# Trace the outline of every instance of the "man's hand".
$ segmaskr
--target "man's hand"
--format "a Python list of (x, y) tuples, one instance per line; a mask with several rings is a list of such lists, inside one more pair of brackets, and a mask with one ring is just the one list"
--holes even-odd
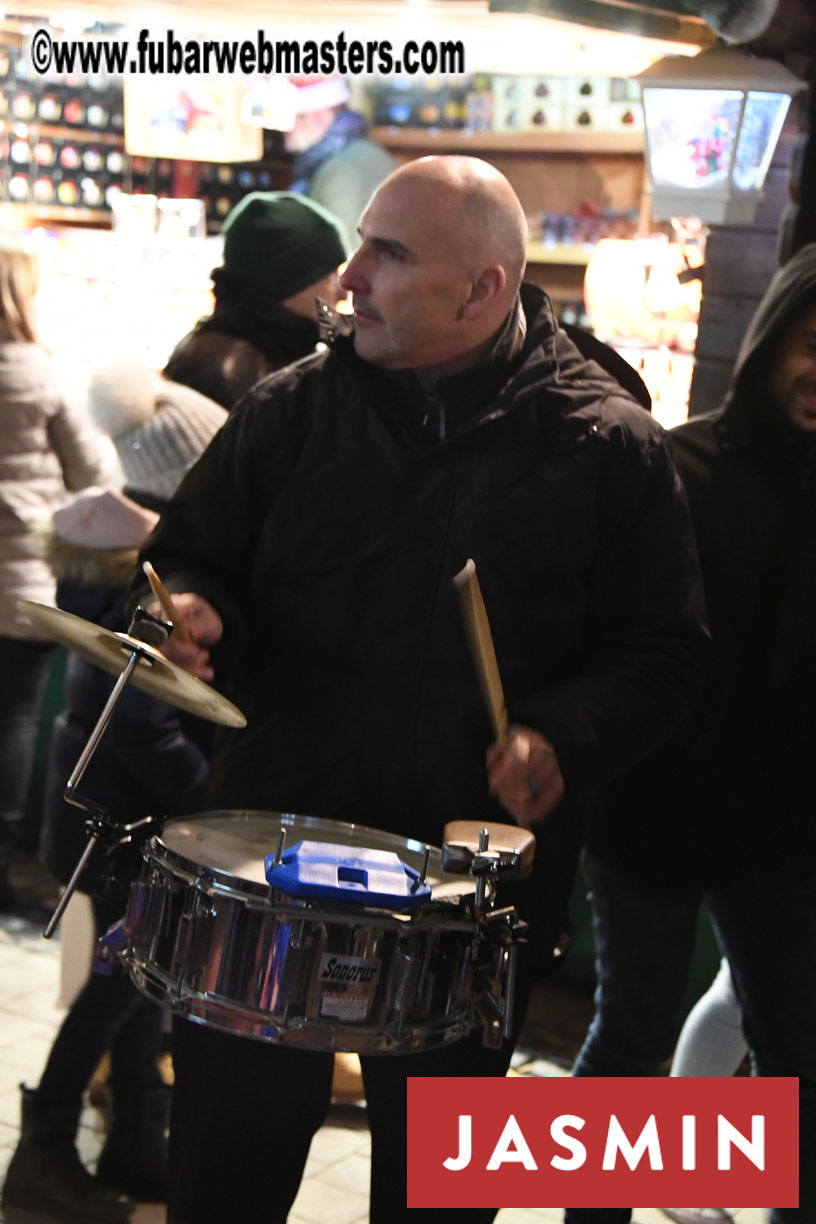
[[(197, 678), (209, 682), (214, 678), (214, 672), (209, 663), (209, 649), (222, 639), (223, 624), (220, 616), (208, 601), (193, 593), (172, 594), (173, 602), (193, 641), (189, 642), (182, 641), (177, 634), (171, 633), (162, 648), (162, 653), (170, 660)], [(156, 601), (147, 606), (147, 611), (162, 619), (167, 619), (161, 607)]]
[(530, 728), (515, 726), (510, 728), (510, 739), (506, 748), (501, 749), (498, 744), (491, 745), (486, 754), (489, 790), (516, 819), (520, 825), (527, 828), (545, 818), (557, 807), (564, 795), (565, 785), (553, 746), (543, 736)]

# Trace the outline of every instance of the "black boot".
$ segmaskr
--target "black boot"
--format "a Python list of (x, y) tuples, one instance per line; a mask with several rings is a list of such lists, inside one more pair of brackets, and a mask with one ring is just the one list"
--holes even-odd
[(135, 1204), (124, 1195), (100, 1185), (81, 1163), (75, 1147), (75, 1140), (80, 1114), (80, 1107), (43, 1105), (38, 1101), (36, 1091), (22, 1087), (22, 1123), (20, 1140), (10, 1163), (2, 1194), (2, 1206), (5, 1224), (125, 1224)]
[(170, 1100), (170, 1089), (163, 1085), (134, 1095), (123, 1094), (113, 1091), (111, 1128), (98, 1162), (97, 1177), (108, 1186), (121, 1190), (140, 1202), (166, 1202), (168, 1187), (168, 1135)]

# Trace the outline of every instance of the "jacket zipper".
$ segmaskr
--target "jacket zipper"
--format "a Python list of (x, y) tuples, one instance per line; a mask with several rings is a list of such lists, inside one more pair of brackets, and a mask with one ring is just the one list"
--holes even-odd
[[(449, 493), (448, 503), (443, 530), (440, 534), (440, 548), (430, 607), (426, 620), (425, 632), (421, 652), (412, 738), (412, 787), (415, 796), (419, 760), (418, 743), (423, 703), (424, 683), (429, 645), (443, 579), (442, 571), (447, 555), (451, 521), (456, 503), (461, 463), (461, 456), (457, 456)], [(449, 575), (452, 582), (453, 575)]]
[(446, 415), (444, 402), (439, 399), (438, 395), (434, 392), (430, 392), (427, 396), (427, 407), (426, 412), (421, 422), (421, 429), (427, 429), (435, 412), (437, 415), (438, 423), (437, 434), (439, 443), (445, 441), (446, 435)]

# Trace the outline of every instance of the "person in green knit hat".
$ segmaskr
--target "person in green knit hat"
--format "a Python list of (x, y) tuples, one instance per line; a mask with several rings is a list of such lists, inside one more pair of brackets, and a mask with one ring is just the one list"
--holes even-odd
[(213, 313), (199, 320), (174, 349), (163, 372), (166, 378), (193, 388), (229, 410), (256, 383), (274, 371), (313, 352), (318, 339), (316, 298), (335, 305), (340, 295), (336, 270), (346, 260), (350, 243), (340, 221), (319, 204), (290, 192), (251, 192), (230, 212), (223, 226), (223, 263), (212, 272), (215, 302)]

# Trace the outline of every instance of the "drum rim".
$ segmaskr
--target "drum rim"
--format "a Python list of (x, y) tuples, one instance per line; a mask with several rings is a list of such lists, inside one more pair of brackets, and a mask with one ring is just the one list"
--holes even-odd
[[(165, 862), (171, 869), (176, 865), (191, 877), (205, 879), (223, 887), (236, 896), (246, 895), (268, 898), (272, 890), (269, 885), (232, 872), (224, 868), (201, 862), (166, 844), (163, 838), (165, 831), (174, 826), (192, 823), (207, 817), (230, 817), (241, 821), (259, 817), (270, 817), (279, 823), (278, 827), (297, 828), (299, 834), (306, 836), (308, 829), (369, 834), (378, 844), (373, 848), (400, 851), (415, 856), (419, 860), (408, 865), (419, 866), (426, 848), (430, 851), (429, 872), (440, 883), (455, 882), (461, 885), (461, 898), (472, 895), (471, 881), (465, 876), (456, 876), (442, 870), (442, 853), (439, 848), (423, 842), (369, 826), (322, 817), (264, 809), (232, 808), (218, 808), (176, 817), (166, 821), (161, 831), (151, 839), (150, 845), (159, 862)], [(270, 838), (269, 854), (275, 853), (276, 846)], [(348, 844), (364, 846), (365, 841), (356, 840)], [(433, 895), (426, 905), (434, 904)]]

